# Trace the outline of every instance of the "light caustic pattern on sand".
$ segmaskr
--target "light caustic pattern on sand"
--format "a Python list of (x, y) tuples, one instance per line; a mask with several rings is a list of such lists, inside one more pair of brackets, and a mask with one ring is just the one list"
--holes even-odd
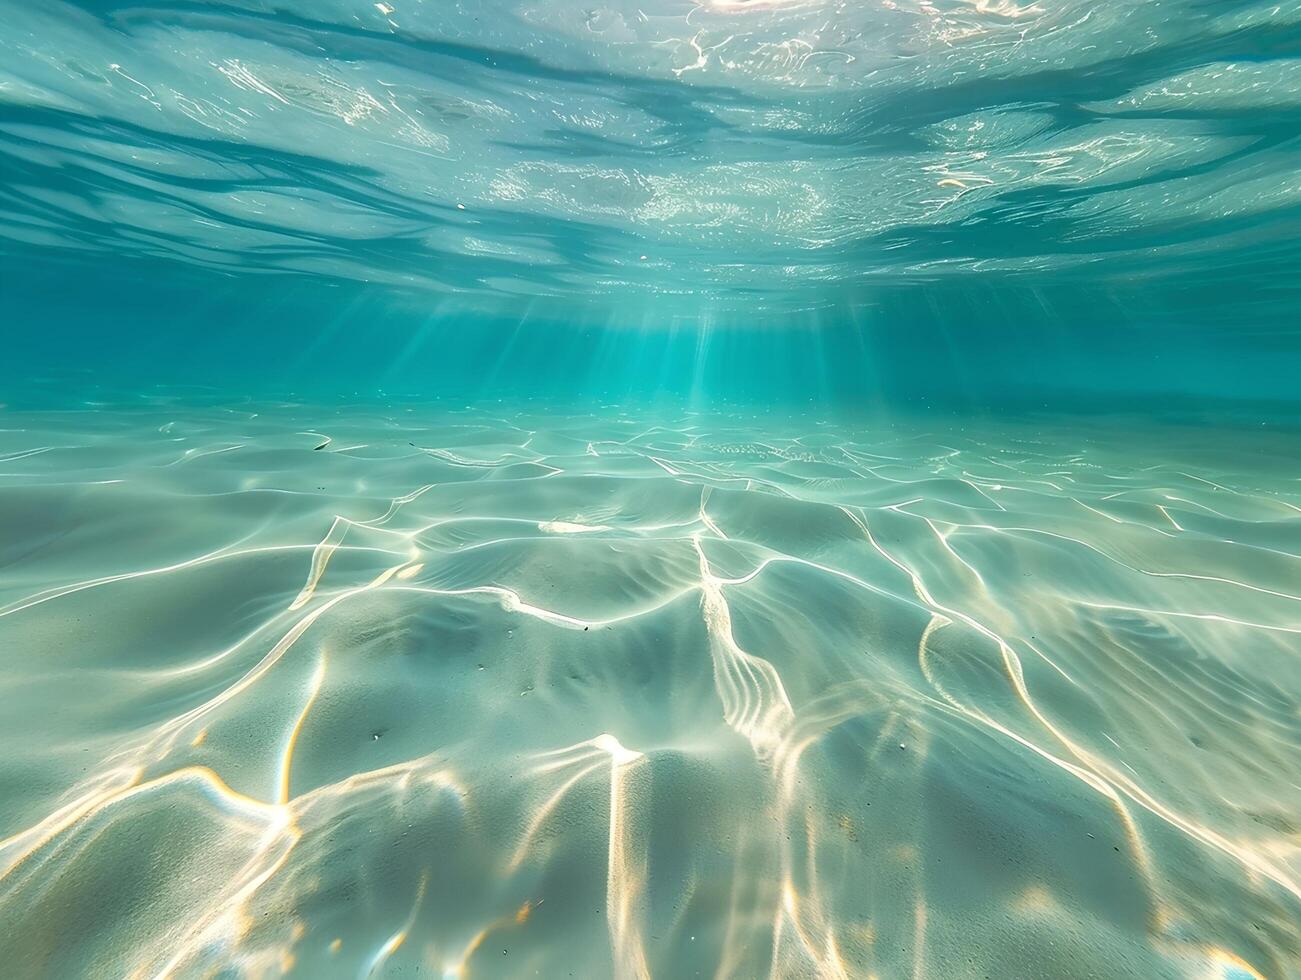
[(650, 977), (1297, 976), (1301, 938), (1301, 722), (1301, 491), (1280, 444), (1236, 433), (1026, 426), (853, 425), (745, 419), (514, 416), (427, 409), (192, 408), (162, 404), (122, 411), (3, 416), (0, 455), (0, 957), (21, 977), (236, 975)]

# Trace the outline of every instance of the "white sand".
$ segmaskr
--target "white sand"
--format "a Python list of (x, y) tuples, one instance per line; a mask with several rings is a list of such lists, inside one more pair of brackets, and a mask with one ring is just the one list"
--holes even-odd
[(267, 975), (489, 977), (1298, 976), (1301, 881), (1301, 492), (1284, 454), (1264, 438), (1155, 428), (1116, 447), (1110, 430), (1027, 425), (951, 432), (936, 423), (877, 427), (704, 418), (637, 420), (266, 405), (235, 410), (172, 407), (0, 417), (0, 954), (8, 977)]

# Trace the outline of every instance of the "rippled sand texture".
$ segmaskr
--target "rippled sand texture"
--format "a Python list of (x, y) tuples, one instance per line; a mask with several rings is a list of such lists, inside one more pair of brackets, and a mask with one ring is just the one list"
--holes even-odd
[(746, 420), (521, 417), (425, 410), (187, 409), (0, 416), (0, 954), (8, 977), (185, 975), (663, 977), (1298, 976), (1301, 796), (1301, 494), (1287, 442), (1236, 433), (1153, 429), (1118, 446), (1110, 429), (857, 427)]

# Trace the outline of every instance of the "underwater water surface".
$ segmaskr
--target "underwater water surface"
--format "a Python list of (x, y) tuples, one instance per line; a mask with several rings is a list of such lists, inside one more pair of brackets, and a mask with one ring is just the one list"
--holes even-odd
[(1301, 3), (1246, 0), (719, 0), (0, 3), (0, 977), (1225, 978), (1301, 978)]

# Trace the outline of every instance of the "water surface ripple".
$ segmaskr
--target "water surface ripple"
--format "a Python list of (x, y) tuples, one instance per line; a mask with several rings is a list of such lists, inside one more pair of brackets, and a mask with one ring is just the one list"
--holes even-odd
[(1051, 292), (1062, 316), (1076, 309), (1070, 290), (1123, 291), (1124, 302), (1197, 320), (1213, 305), (1234, 320), (1295, 304), (1301, 186), (1295, 177), (1301, 107), (1301, 2), (1267, 0), (1134, 2), (978, 0), (606, 0), (594, 5), (537, 0), (170, 2), (0, 0), (0, 172), (0, 257), (99, 263), (131, 260), (226, 274), (275, 274), (395, 286), (493, 308), (528, 308), (527, 299), (619, 305), (680, 297), (684, 316), (740, 305), (751, 314), (856, 301), (894, 283), (959, 281), (983, 302), (1013, 285)]

